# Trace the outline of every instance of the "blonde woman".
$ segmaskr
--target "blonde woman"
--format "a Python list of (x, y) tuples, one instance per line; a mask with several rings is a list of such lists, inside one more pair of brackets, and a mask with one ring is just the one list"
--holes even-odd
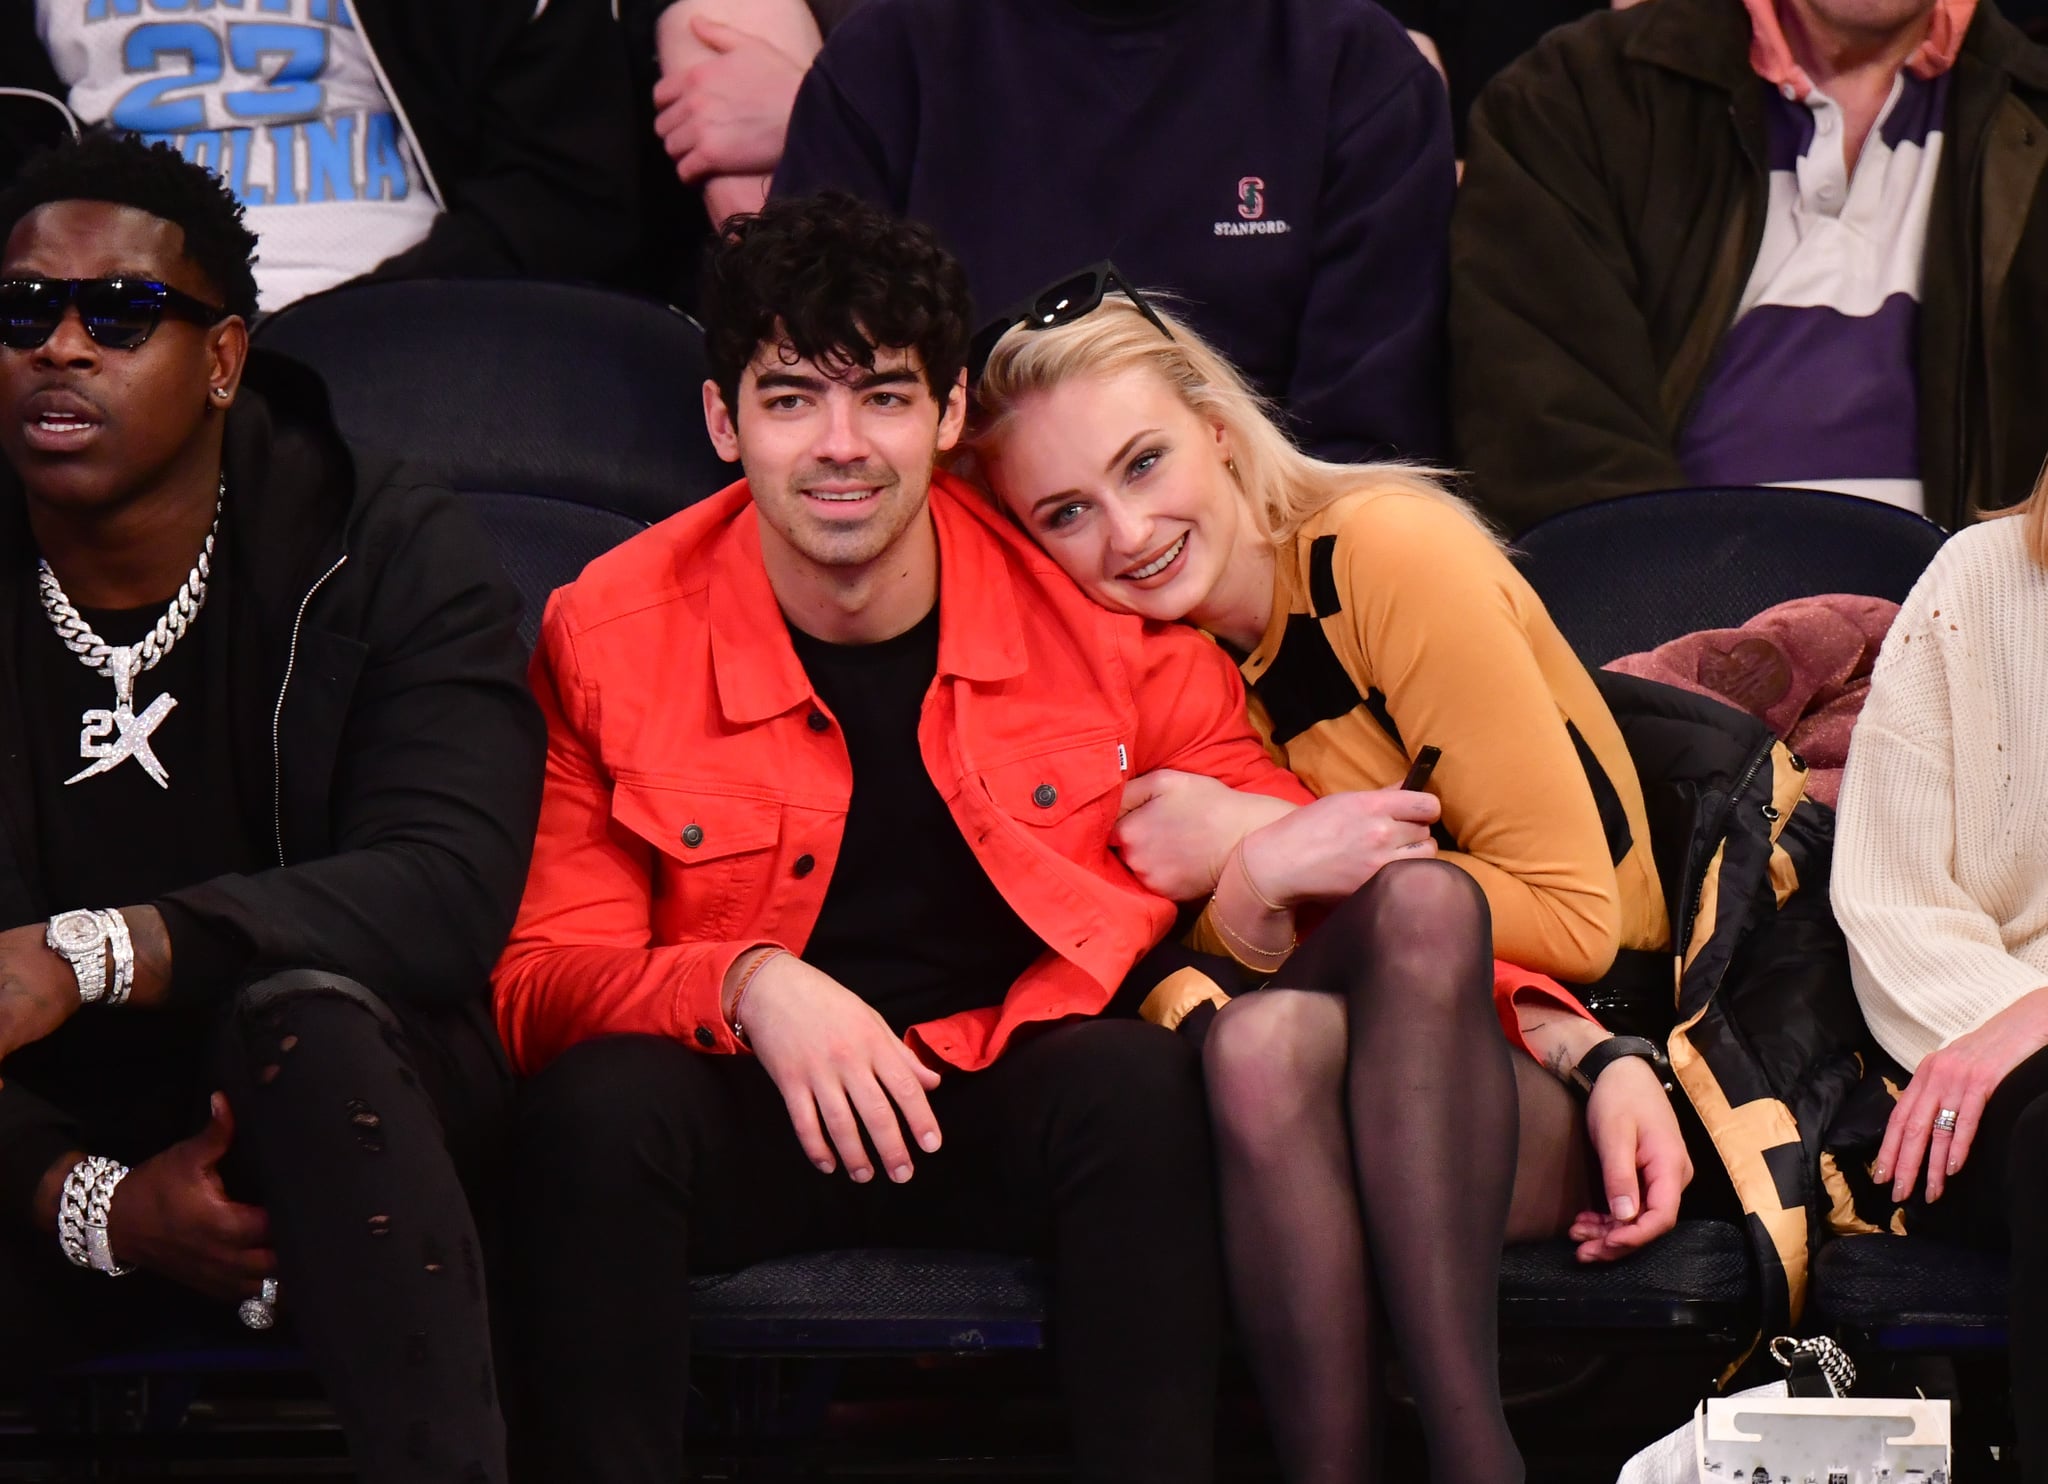
[[(1851, 745), (1840, 801), (1831, 899), (1848, 940), (1857, 996), (1878, 1043), (1910, 1072), (1871, 1172), (1908, 1208), (1907, 1229), (2011, 1252), (2011, 1394), (2035, 1403), (2048, 1392), (2048, 932), (2048, 655), (2048, 478), (2011, 518), (1986, 521), (1951, 538), (1916, 585), (1885, 641)], [(2033, 1484), (2048, 1480), (2048, 1411), (2032, 1404), (2017, 1409), (2022, 1476)]]
[[(984, 334), (975, 469), (1016, 520), (1080, 586), (1109, 608), (1201, 626), (1240, 660), (1256, 725), (1320, 799), (1279, 830), (1243, 832), (1244, 811), (1208, 780), (1157, 774), (1132, 783), (1118, 840), (1133, 871), (1165, 895), (1305, 907), (1336, 903), (1278, 971), (1223, 933), (1215, 943), (1271, 980), (1221, 1009), (1205, 1042), (1234, 1298), (1290, 1480), (1371, 1478), (1379, 1332), (1390, 1333), (1415, 1392), (1436, 1478), (1469, 1484), (1523, 1477), (1498, 1396), (1494, 1290), (1503, 1238), (1571, 1233), (1586, 1261), (1615, 1257), (1668, 1230), (1692, 1168), (1655, 1064), (1555, 999), (1513, 1006), (1519, 1040), (1556, 1078), (1515, 1056), (1493, 1013), (1492, 956), (1580, 983), (1601, 978), (1623, 950), (1661, 949), (1669, 936), (1639, 788), (1620, 735), (1592, 681), (1483, 524), (1425, 470), (1321, 463), (1298, 451), (1233, 369), (1186, 327), (1128, 289), (1106, 264), (1079, 274)], [(1561, 1087), (1582, 1062), (1594, 1079), (1586, 1115), (1600, 1170), (1589, 1180), (1579, 1117)], [(1427, 810), (1399, 786), (1423, 747), (1441, 750)], [(1368, 874), (1343, 866), (1366, 837), (1391, 842)]]

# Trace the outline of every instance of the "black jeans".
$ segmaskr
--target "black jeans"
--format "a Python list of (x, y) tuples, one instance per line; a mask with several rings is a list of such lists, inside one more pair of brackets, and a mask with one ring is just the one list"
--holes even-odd
[[(129, 1105), (114, 1130), (97, 1128), (91, 1092), (44, 1085), (36, 1090), (83, 1117), (86, 1149), (135, 1160), (199, 1131), (211, 1089), (227, 1093), (236, 1136), (221, 1172), (231, 1197), (266, 1208), (282, 1286), (277, 1342), (302, 1345), (342, 1418), (359, 1477), (373, 1484), (494, 1484), (506, 1474), (478, 1232), (458, 1169), (477, 1184), (480, 1204), (510, 1110), (510, 1079), (482, 1006), (444, 1014), (390, 1004), (338, 976), (295, 970), (248, 988), (202, 1039), (209, 1055), (190, 1063), (189, 1115), (168, 1117), (157, 1138), (143, 1146)], [(0, 1378), (18, 1383), (94, 1353), (145, 1345), (248, 1341), (231, 1304), (201, 1296), (147, 1272), (114, 1279), (71, 1266), (48, 1237), (14, 1226), (0, 1244)], [(146, 1034), (150, 1011), (136, 1010), (133, 1028)]]
[(688, 1277), (809, 1250), (866, 1246), (948, 1246), (1048, 1255), (1053, 1268), (1053, 1342), (1074, 1431), (1078, 1479), (1195, 1484), (1210, 1478), (1221, 1294), (1210, 1153), (1197, 1057), (1181, 1038), (1142, 1022), (1085, 1020), (1026, 1032), (985, 1072), (948, 1071), (930, 1100), (945, 1142), (903, 1186), (819, 1173), (798, 1145), (781, 1095), (753, 1058), (710, 1056), (663, 1037), (613, 1037), (575, 1046), (523, 1089), (517, 1122), (513, 1277), (507, 1300), (532, 1479), (600, 1484), (673, 1484), (684, 1468), (683, 1412), (688, 1382)]
[(1924, 1200), (1924, 1172), (1907, 1212), (1907, 1230), (2011, 1255), (2009, 1352), (2015, 1431), (2023, 1478), (2030, 1484), (2048, 1484), (2048, 1361), (2048, 1049), (2032, 1055), (2007, 1075), (1988, 1100), (1964, 1168), (1951, 1179), (1941, 1200), (1929, 1206)]

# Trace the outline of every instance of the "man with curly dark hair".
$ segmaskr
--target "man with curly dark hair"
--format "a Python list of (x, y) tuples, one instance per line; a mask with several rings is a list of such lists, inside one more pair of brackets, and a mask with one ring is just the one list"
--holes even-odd
[(964, 1246), (1043, 1255), (1052, 1264), (1054, 1330), (1082, 1480), (1195, 1484), (1209, 1476), (1220, 1295), (1205, 1121), (1192, 1045), (1159, 1026), (1100, 1013), (1175, 920), (1174, 904), (1145, 892), (1111, 848), (1127, 779), (1173, 767), (1261, 792), (1264, 810), (1307, 798), (1248, 732), (1231, 663), (1194, 631), (1112, 614), (1090, 602), (982, 497), (932, 466), (962, 432), (970, 311), (963, 272), (929, 232), (843, 195), (781, 201), (729, 225), (708, 266), (706, 423), (745, 480), (600, 558), (550, 602), (533, 676), (551, 737), (539, 837), (518, 924), (495, 977), (499, 1025), (528, 1084), (518, 1121), (520, 1256), (513, 1290), (538, 1478), (668, 1483), (683, 1471), (690, 1276), (820, 1247)]
[(253, 239), (225, 187), (167, 147), (99, 134), (39, 158), (0, 199), (0, 961), (0, 1384), (30, 1379), (98, 1349), (285, 1326), (302, 1344), (340, 1411), (361, 1478), (381, 1483), (505, 1478), (477, 1233), (462, 1181), (484, 1173), (510, 1097), (483, 990), (516, 904), (537, 807), (543, 729), (523, 682), (515, 597), (454, 498), (346, 447), (310, 374), (248, 349)]

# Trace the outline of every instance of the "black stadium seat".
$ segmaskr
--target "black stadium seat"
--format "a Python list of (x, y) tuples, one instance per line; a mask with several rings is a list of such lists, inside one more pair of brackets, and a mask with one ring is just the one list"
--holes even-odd
[(1596, 667), (1693, 632), (1737, 626), (1777, 603), (1812, 594), (1853, 593), (1902, 601), (1946, 537), (1941, 527), (1905, 510), (1833, 492), (1770, 487), (1659, 491), (1597, 502), (1543, 520), (1515, 542), (1515, 559), (1585, 663)]
[(704, 430), (701, 389), (706, 376), (702, 332), (687, 316), (655, 301), (591, 288), (516, 280), (428, 281), (351, 285), (303, 300), (259, 323), (254, 343), (313, 367), (327, 383), (338, 423), (352, 442), (402, 453), (471, 499), (526, 601), (524, 636), (532, 642), (546, 596), (609, 546), (732, 482), (738, 471), (718, 458)]
[(1815, 1302), (1818, 1315), (1827, 1329), (1888, 1351), (1943, 1352), (2002, 1348), (2006, 1344), (2008, 1315), (2008, 1266), (2005, 1258), (1924, 1237), (1873, 1235), (1840, 1238), (1823, 1249), (1816, 1266)]

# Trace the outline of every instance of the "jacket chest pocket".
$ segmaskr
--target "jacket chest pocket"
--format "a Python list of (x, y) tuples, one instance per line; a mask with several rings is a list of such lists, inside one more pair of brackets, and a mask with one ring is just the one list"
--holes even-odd
[(651, 918), (657, 943), (715, 940), (731, 936), (760, 916), (781, 831), (782, 806), (772, 800), (619, 781), (614, 788), (612, 811), (615, 823), (653, 848)]
[(1108, 835), (1117, 818), (1125, 774), (1116, 737), (1112, 736), (1096, 741), (1067, 744), (1024, 759), (985, 769), (978, 775), (981, 786), (1000, 811), (1028, 828), (1033, 838), (1056, 853), (1086, 864), (1106, 850)]

